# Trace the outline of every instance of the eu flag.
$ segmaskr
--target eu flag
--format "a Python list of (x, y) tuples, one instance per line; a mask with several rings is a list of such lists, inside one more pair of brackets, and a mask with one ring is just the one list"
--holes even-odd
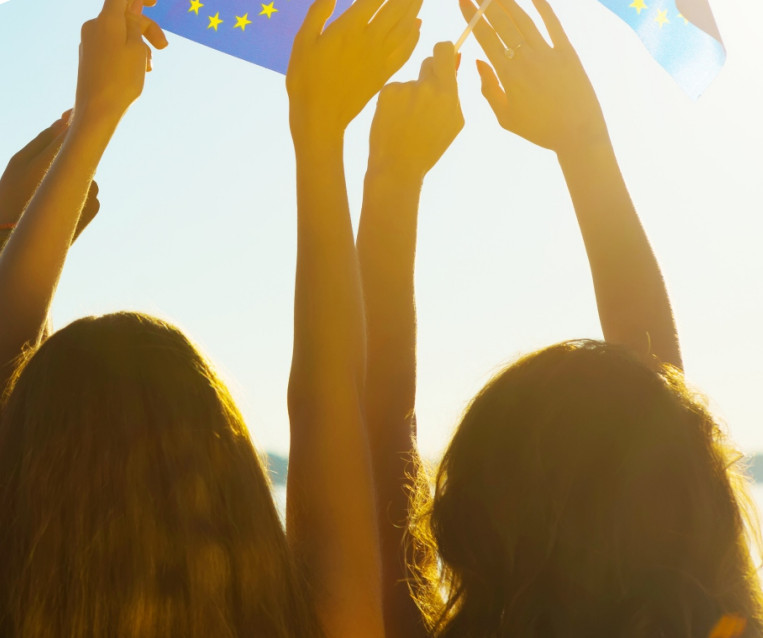
[[(599, 0), (634, 29), (654, 58), (669, 72), (688, 95), (696, 99), (701, 95), (720, 71), (725, 62), (726, 52), (717, 34), (707, 0), (682, 0), (686, 15), (679, 10), (675, 0)], [(705, 28), (700, 28), (697, 24), (703, 24)]]
[[(168, 31), (248, 61), (285, 74), (287, 69), (294, 38), (301, 26), (312, 0), (159, 0), (155, 7), (145, 9), (144, 14), (157, 22), (160, 26)], [(351, 6), (352, 0), (337, 0), (337, 5), (332, 19)]]

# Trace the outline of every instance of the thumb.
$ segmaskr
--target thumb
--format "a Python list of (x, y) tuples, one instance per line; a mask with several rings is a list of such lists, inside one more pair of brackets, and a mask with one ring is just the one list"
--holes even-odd
[(508, 128), (510, 104), (506, 94), (499, 81), (494, 71), (490, 65), (483, 61), (477, 59), (477, 69), (480, 75), (482, 88), (482, 93), (490, 105), (502, 127)]

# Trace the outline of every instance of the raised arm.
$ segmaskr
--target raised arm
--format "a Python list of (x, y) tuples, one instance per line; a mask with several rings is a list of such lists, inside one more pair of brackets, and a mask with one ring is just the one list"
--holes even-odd
[(384, 613), (387, 635), (402, 638), (427, 635), (409, 591), (410, 577), (408, 565), (416, 558), (405, 545), (405, 531), (408, 526), (409, 498), (419, 466), (416, 447), (416, 426), (414, 412), (416, 385), (416, 317), (414, 295), (414, 269), (419, 201), (423, 180), (463, 127), (456, 80), (456, 58), (452, 43), (440, 43), (435, 47), (434, 56), (424, 60), (418, 81), (389, 84), (381, 91), (371, 131), (369, 164), (366, 176), (362, 213), (357, 243), (365, 302), (367, 333), (367, 370), (364, 407), (367, 431), (371, 445), (382, 556)]
[(5, 379), (10, 374), (12, 362), (27, 344), (35, 344), (41, 336), (67, 253), (78, 227), (83, 209), (88, 199), (98, 163), (120, 119), (131, 103), (140, 95), (149, 58), (149, 51), (143, 39), (144, 33), (157, 46), (166, 46), (166, 41), (160, 29), (141, 14), (143, 1), (106, 0), (102, 13), (83, 27), (76, 103), (70, 126), (56, 158), (23, 214), (0, 257), (0, 362)]
[(287, 535), (314, 591), (318, 611), (329, 638), (383, 637), (378, 542), (368, 441), (362, 420), (365, 368), (365, 331), (359, 269), (347, 199), (343, 161), (343, 140), (346, 127), (410, 55), (419, 37), (418, 0), (358, 0), (342, 17), (323, 29), (334, 8), (333, 0), (315, 0), (295, 41), (286, 82), (290, 99), (290, 120), (297, 165), (298, 251), (295, 302), (295, 338), (289, 390), (291, 441), (287, 507)]
[[(532, 20), (514, 0), (494, 0), (475, 30), (475, 34), (492, 65), (478, 61), (483, 92), (502, 127), (556, 153), (572, 198), (590, 264), (603, 334), (607, 341), (626, 345), (651, 366), (668, 363), (680, 368), (682, 364), (676, 328), (667, 292), (659, 267), (637, 215), (618, 166), (601, 109), (591, 84), (557, 17), (546, 0), (533, 0), (549, 32), (553, 46), (547, 43)], [(477, 9), (469, 0), (460, 0), (465, 19), (471, 19)]]

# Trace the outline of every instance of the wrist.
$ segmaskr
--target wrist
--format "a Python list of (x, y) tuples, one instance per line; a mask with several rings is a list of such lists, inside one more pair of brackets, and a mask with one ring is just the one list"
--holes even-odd
[(103, 120), (99, 121), (74, 118), (59, 154), (76, 157), (78, 164), (97, 166), (116, 129), (118, 122)]
[(121, 116), (101, 114), (96, 115), (84, 109), (75, 109), (71, 122), (67, 139), (72, 137), (83, 138), (90, 138), (108, 136), (109, 139), (116, 130), (120, 121)]
[(365, 178), (366, 184), (376, 185), (377, 184), (387, 189), (408, 191), (414, 189), (420, 192), (427, 171), (414, 168), (404, 164), (399, 161), (376, 161), (371, 155), (369, 162)]
[(560, 161), (563, 161), (569, 158), (577, 158), (584, 154), (597, 153), (611, 149), (611, 140), (606, 125), (603, 121), (580, 126), (570, 131), (558, 145), (554, 149)]
[(344, 137), (344, 128), (338, 125), (333, 125), (327, 118), (315, 117), (314, 113), (305, 113), (291, 109), (290, 114), (290, 128), (295, 147), (306, 148), (329, 148), (343, 145)]
[(579, 153), (582, 150), (606, 147), (611, 144), (605, 119), (599, 104), (595, 97), (591, 100), (583, 101), (569, 115), (565, 129), (554, 149), (559, 156)]
[(425, 177), (433, 164), (428, 164), (415, 150), (415, 145), (410, 145), (403, 141), (394, 141), (375, 139), (372, 133), (366, 178), (376, 180), (398, 183), (407, 188), (414, 186), (421, 187)]

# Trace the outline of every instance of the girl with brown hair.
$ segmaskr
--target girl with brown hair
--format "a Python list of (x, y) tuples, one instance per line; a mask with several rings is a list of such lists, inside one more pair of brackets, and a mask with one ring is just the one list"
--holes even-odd
[[(733, 635), (760, 636), (763, 632), (763, 599), (748, 543), (756, 532), (736, 453), (700, 399), (684, 386), (676, 329), (663, 279), (619, 170), (599, 103), (574, 49), (546, 0), (534, 0), (551, 38), (550, 44), (515, 0), (494, 0), (473, 30), (492, 65), (478, 61), (483, 93), (502, 127), (556, 153), (570, 192), (589, 260), (605, 342), (571, 341), (536, 352), (505, 368), (471, 401), (437, 472), (433, 500), (417, 475), (415, 436), (415, 308), (413, 304), (413, 260), (416, 232), (416, 205), (389, 209), (386, 235), (365, 235), (364, 293), (377, 310), (369, 316), (369, 379), (388, 376), (366, 393), (366, 421), (373, 448), (375, 478), (385, 571), (385, 619), (391, 635), (460, 638), (648, 637), (703, 638), (732, 630)], [(422, 115), (400, 106), (394, 117), (414, 131), (449, 112), (449, 100), (441, 99)], [(395, 156), (403, 163), (426, 154), (399, 141)], [(398, 249), (392, 269), (378, 257), (388, 245)], [(421, 182), (416, 180), (395, 200), (414, 201)], [(478, 8), (468, 0), (461, 0), (463, 15), (470, 22)], [(410, 528), (411, 543), (403, 545), (403, 529)], [(389, 317), (391, 328), (378, 318)]]

